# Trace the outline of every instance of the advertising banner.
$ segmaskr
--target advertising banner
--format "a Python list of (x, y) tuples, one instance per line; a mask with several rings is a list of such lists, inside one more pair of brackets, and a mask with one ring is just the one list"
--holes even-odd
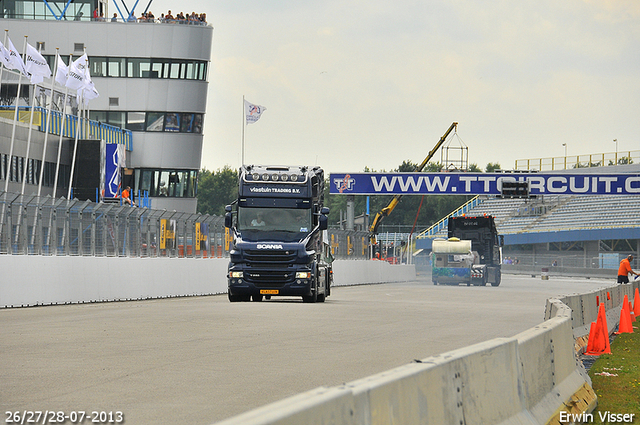
[(121, 169), (124, 165), (124, 145), (114, 144), (106, 144), (105, 147), (104, 183), (104, 198), (115, 198), (119, 196), (119, 191), (121, 183)]
[(640, 174), (593, 174), (507, 173), (365, 173), (339, 174), (331, 173), (330, 178), (330, 193), (349, 195), (431, 195), (500, 195), (503, 182), (528, 182), (530, 195), (611, 195), (615, 194), (622, 195), (640, 194)]

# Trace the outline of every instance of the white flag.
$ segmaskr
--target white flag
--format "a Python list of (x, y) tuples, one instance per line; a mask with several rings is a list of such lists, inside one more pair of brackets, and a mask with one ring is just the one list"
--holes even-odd
[(24, 75), (28, 76), (27, 72), (25, 69), (24, 63), (21, 58), (15, 47), (9, 38), (7, 38), (7, 46), (5, 46), (10, 55), (9, 60), (10, 65), (6, 68), (18, 70)]
[(68, 75), (68, 71), (69, 71), (68, 67), (64, 62), (59, 55), (60, 54), (56, 54), (57, 58), (57, 66), (55, 78), (55, 81), (64, 86), (66, 83)]
[(244, 103), (246, 122), (245, 124), (254, 123), (260, 119), (261, 115), (266, 109), (265, 107), (259, 105), (255, 105), (250, 103), (245, 100)]
[(12, 69), (11, 61), (11, 57), (10, 53), (0, 41), (0, 61), (4, 67), (8, 69)]
[(25, 61), (26, 62), (25, 69), (31, 75), (30, 79), (32, 84), (38, 84), (42, 82), (46, 76), (46, 78), (51, 77), (51, 70), (47, 62), (44, 58), (34, 47), (27, 43), (27, 49)]
[(83, 94), (82, 97), (84, 101), (84, 106), (88, 106), (88, 101), (99, 97), (99, 93), (95, 87), (94, 83), (91, 80), (89, 86), (81, 90)]
[(85, 69), (87, 66), (88, 59), (86, 53), (81, 56), (81, 57), (74, 61), (69, 65), (68, 76), (66, 81), (65, 86), (73, 90), (80, 90), (86, 88), (88, 83), (86, 77)]

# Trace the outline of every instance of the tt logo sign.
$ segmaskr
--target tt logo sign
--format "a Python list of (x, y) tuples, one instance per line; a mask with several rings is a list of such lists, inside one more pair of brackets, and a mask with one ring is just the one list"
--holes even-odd
[(339, 193), (343, 193), (344, 190), (350, 191), (355, 183), (356, 180), (353, 178), (348, 174), (342, 178), (338, 178), (334, 179), (334, 183)]

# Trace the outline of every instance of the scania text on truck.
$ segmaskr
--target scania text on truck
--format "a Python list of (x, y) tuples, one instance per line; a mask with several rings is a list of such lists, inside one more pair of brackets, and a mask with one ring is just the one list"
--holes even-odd
[(228, 297), (231, 302), (269, 299), (273, 296), (301, 296), (304, 302), (323, 302), (330, 294), (332, 279), (331, 257), (326, 234), (329, 209), (323, 206), (324, 196), (324, 172), (320, 167), (292, 166), (269, 166), (247, 165), (240, 169), (238, 198), (233, 204), (226, 207), (225, 224), (233, 237), (228, 270)]

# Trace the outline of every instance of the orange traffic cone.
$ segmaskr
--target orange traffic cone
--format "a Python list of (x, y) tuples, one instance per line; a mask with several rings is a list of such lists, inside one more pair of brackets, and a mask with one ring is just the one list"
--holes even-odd
[(638, 288), (635, 289), (634, 302), (634, 313), (636, 317), (640, 316), (640, 292)]
[(620, 321), (618, 330), (617, 334), (626, 333), (633, 333), (633, 329), (629, 309), (629, 304), (627, 295), (625, 295), (623, 300), (621, 312), (620, 317)]
[(608, 329), (606, 319), (604, 303), (600, 303), (597, 321), (591, 325), (589, 339), (587, 347), (587, 352), (584, 354), (591, 355), (611, 354)]

